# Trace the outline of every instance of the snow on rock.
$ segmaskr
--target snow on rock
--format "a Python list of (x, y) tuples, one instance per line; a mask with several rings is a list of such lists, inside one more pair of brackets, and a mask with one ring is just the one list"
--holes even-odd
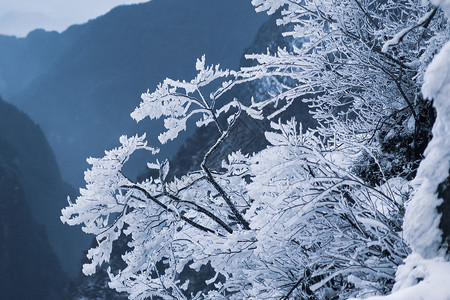
[(418, 173), (414, 183), (420, 185), (409, 204), (405, 215), (404, 228), (406, 237), (411, 245), (412, 249), (420, 254), (425, 258), (430, 258), (436, 256), (441, 240), (442, 233), (438, 227), (440, 220), (436, 209), (443, 201), (437, 197), (437, 186), (447, 178), (450, 167), (450, 103), (449, 99), (450, 91), (450, 43), (447, 43), (440, 52), (433, 60), (426, 71), (424, 79), (423, 92), (424, 96), (430, 99), (434, 99), (434, 103), (437, 113), (437, 118), (432, 132), (433, 136), (425, 152), (425, 158), (419, 166)]
[(438, 300), (446, 300), (450, 299), (450, 286), (449, 281), (450, 267), (450, 263), (440, 256), (432, 259), (424, 259), (419, 254), (415, 253), (408, 256), (405, 260), (405, 265), (400, 266), (396, 275), (396, 283), (393, 294), (386, 296), (378, 296), (366, 298), (365, 300), (425, 300), (429, 299)]

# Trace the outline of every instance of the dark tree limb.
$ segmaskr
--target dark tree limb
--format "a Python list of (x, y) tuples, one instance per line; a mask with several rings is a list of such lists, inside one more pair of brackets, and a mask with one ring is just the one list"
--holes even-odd
[(186, 200), (183, 200), (176, 196), (168, 193), (164, 194), (173, 200), (178, 202), (181, 203), (186, 203), (191, 205), (195, 207), (196, 211), (197, 211), (204, 214), (213, 220), (228, 232), (231, 234), (233, 231), (227, 224), (218, 217), (206, 209), (199, 205), (194, 202)]
[[(144, 189), (136, 185), (133, 185), (129, 186), (123, 186), (123, 188), (127, 188), (139, 190), (141, 192), (146, 196), (146, 198), (152, 201), (165, 210), (169, 212), (174, 212), (173, 210), (153, 196)], [(182, 215), (180, 215), (180, 218), (184, 221), (192, 226), (205, 232), (208, 232), (216, 234), (216, 231), (213, 230), (197, 223)], [(141, 201), (145, 201), (138, 197), (131, 194), (131, 198)]]
[(224, 200), (232, 212), (237, 221), (242, 225), (244, 229), (249, 230), (250, 228), (248, 221), (246, 221), (227, 194), (214, 178), (211, 172), (207, 166), (207, 162), (210, 156), (214, 153), (227, 137), (229, 133), (240, 113), (240, 109), (231, 122), (226, 131), (223, 131), (221, 135), (214, 145), (211, 147), (205, 155), (203, 160), (201, 164), (201, 167), (206, 174), (208, 182), (210, 182)]

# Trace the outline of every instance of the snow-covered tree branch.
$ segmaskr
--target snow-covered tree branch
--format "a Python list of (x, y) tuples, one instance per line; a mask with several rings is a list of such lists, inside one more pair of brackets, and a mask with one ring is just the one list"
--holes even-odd
[[(87, 275), (94, 273), (96, 268), (109, 260), (114, 241), (126, 235), (129, 249), (122, 257), (126, 265), (123, 270), (110, 270), (110, 287), (129, 293), (130, 299), (147, 299), (156, 296), (166, 299), (341, 299), (389, 294), (398, 279), (397, 270), (417, 247), (415, 232), (403, 230), (406, 202), (414, 206), (425, 185), (416, 187), (426, 171), (417, 170), (430, 137), (435, 115), (430, 103), (421, 94), (423, 82), (425, 96), (437, 100), (435, 107), (444, 107), (443, 92), (433, 84), (437, 72), (425, 71), (435, 55), (448, 39), (448, 20), (439, 8), (420, 0), (391, 1), (359, 0), (252, 0), (256, 10), (271, 14), (282, 11), (278, 24), (286, 29), (285, 35), (293, 37), (292, 50), (280, 49), (272, 53), (246, 55), (256, 63), (236, 71), (223, 70), (218, 66), (207, 66), (205, 56), (196, 61), (197, 76), (189, 82), (166, 79), (153, 91), (144, 93), (140, 105), (131, 115), (137, 122), (145, 118), (163, 119), (166, 130), (158, 134), (162, 144), (174, 139), (188, 126), (214, 126), (220, 136), (204, 154), (197, 171), (169, 177), (169, 161), (147, 163), (148, 168), (159, 170), (157, 175), (139, 182), (126, 177), (121, 170), (136, 150), (159, 151), (145, 143), (145, 136), (121, 137), (121, 147), (106, 152), (103, 158), (87, 160), (93, 166), (85, 173), (86, 187), (76, 201), (63, 210), (62, 220), (70, 225), (82, 224), (84, 232), (96, 235), (98, 246), (88, 251), (89, 262), (82, 271)], [(256, 120), (269, 119), (272, 127), (266, 129), (267, 148), (255, 153), (234, 152), (223, 158), (222, 168), (215, 169), (209, 164), (210, 157), (224, 145), (242, 113)], [(219, 273), (226, 278), (207, 294), (189, 295), (185, 293), (188, 283), (180, 282), (180, 274), (187, 265), (197, 269), (210, 262), (217, 276), (206, 282), (215, 282)], [(290, 113), (294, 101), (305, 101), (318, 125), (314, 128), (305, 128), (295, 119), (279, 120), (280, 114)], [(229, 97), (233, 88), (253, 82), (268, 93), (257, 93), (248, 100)], [(446, 179), (449, 159), (433, 146), (444, 130), (435, 129), (429, 152), (436, 159), (446, 160), (439, 170)], [(444, 128), (449, 116), (439, 108), (435, 128)], [(272, 86), (265, 85), (260, 79), (271, 79)], [(405, 225), (412, 222), (408, 211)], [(430, 70), (437, 70), (435, 59)]]

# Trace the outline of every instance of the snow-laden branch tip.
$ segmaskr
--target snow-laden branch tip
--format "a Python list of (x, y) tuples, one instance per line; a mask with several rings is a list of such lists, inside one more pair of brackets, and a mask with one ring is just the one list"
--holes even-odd
[(399, 44), (405, 37), (408, 34), (414, 30), (420, 27), (424, 27), (426, 28), (431, 20), (435, 15), (437, 12), (437, 8), (434, 8), (434, 9), (425, 14), (424, 16), (417, 20), (416, 24), (414, 24), (408, 27), (403, 29), (396, 34), (395, 33), (394, 37), (384, 43), (381, 51), (385, 53), (387, 52), (389, 47), (395, 46)]

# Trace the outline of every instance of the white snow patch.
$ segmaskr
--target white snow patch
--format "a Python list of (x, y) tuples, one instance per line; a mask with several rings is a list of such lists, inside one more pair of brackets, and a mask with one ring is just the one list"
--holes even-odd
[(442, 203), (442, 199), (437, 198), (437, 191), (438, 185), (444, 181), (449, 175), (450, 163), (450, 103), (449, 99), (450, 91), (450, 43), (447, 43), (428, 67), (424, 77), (423, 93), (426, 98), (434, 99), (434, 103), (437, 113), (437, 118), (432, 130), (433, 136), (425, 152), (425, 158), (421, 163), (414, 184), (420, 185), (407, 208), (404, 224), (405, 235), (411, 245), (412, 249), (426, 258), (434, 257), (437, 253), (441, 238), (442, 233), (438, 227), (440, 220), (440, 215), (438, 215), (436, 208)]
[(430, 1), (436, 5), (440, 6), (446, 14), (447, 17), (450, 17), (450, 0), (432, 0)]
[(397, 281), (392, 294), (387, 296), (378, 296), (366, 298), (365, 300), (425, 300), (429, 299), (438, 300), (450, 300), (450, 283), (449, 279), (450, 269), (450, 262), (446, 261), (444, 258), (438, 257), (431, 259), (424, 259), (418, 253), (413, 253), (405, 259), (405, 265), (400, 266), (397, 271), (396, 278)]
[(410, 28), (405, 28), (399, 32), (391, 39), (384, 43), (383, 47), (382, 48), (382, 52), (386, 53), (389, 47), (392, 46), (396, 45), (400, 43), (400, 39), (409, 31), (412, 29)]

